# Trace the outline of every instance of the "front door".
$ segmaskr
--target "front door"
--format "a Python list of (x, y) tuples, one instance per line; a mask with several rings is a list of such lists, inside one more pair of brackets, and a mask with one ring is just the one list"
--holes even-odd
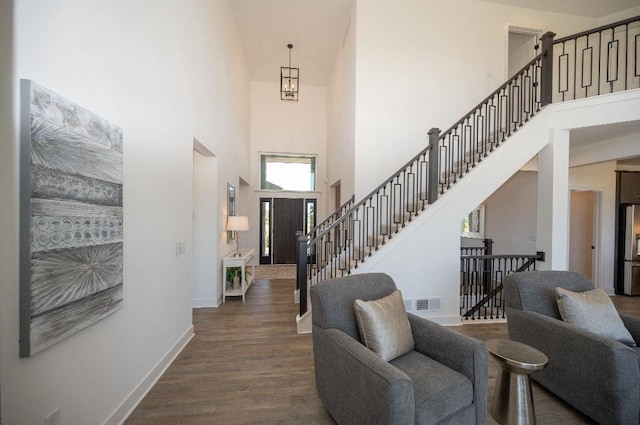
[(316, 226), (316, 199), (310, 198), (300, 198), (296, 199), (284, 198), (260, 198), (260, 264), (295, 264), (297, 256), (297, 241), (296, 232), (301, 231), (307, 234)]
[(273, 240), (272, 244), (273, 260), (273, 264), (295, 264), (296, 260), (296, 232), (303, 230), (304, 207), (304, 199), (298, 199), (274, 198), (273, 201), (273, 209), (272, 213), (273, 221)]

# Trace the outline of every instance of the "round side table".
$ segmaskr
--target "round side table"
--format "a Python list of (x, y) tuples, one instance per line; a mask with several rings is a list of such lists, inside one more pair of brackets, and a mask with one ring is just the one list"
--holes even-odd
[(548, 361), (547, 356), (538, 350), (525, 344), (514, 341), (502, 339), (491, 339), (486, 342), (490, 355), (501, 365), (501, 370), (496, 380), (496, 385), (490, 411), (493, 418), (501, 425), (515, 425), (536, 424), (531, 384), (529, 374), (545, 367)]

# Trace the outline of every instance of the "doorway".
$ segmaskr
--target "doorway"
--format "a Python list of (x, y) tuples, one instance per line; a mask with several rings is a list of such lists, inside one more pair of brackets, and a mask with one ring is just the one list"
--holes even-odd
[(542, 31), (534, 29), (510, 26), (508, 32), (508, 62), (507, 67), (508, 77), (512, 76), (537, 56), (539, 52), (539, 42)]
[(296, 232), (302, 231), (307, 234), (316, 224), (316, 199), (302, 198), (260, 198), (260, 264), (295, 264), (297, 256), (297, 243)]
[(338, 209), (342, 204), (341, 203), (341, 181), (339, 180), (330, 187), (333, 189), (334, 197), (334, 211)]
[(595, 280), (596, 248), (597, 244), (596, 237), (597, 198), (598, 196), (597, 192), (591, 191), (580, 191), (572, 190), (570, 193), (570, 221), (569, 236), (570, 240), (569, 247), (569, 270), (583, 274), (596, 284)]
[(217, 258), (218, 249), (217, 242), (218, 199), (217, 180), (218, 163), (215, 155), (194, 138), (193, 155), (193, 194), (192, 279), (191, 287), (192, 295), (192, 304), (193, 308), (206, 307), (214, 307), (218, 305), (221, 298), (222, 289), (218, 277), (218, 267), (217, 262), (211, 260)]

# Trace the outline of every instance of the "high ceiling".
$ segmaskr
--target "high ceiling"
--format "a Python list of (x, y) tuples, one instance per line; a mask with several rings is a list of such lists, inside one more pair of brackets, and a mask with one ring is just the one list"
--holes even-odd
[(353, 0), (231, 0), (237, 22), (250, 75), (252, 80), (276, 82), (279, 80), (280, 67), (288, 64), (288, 43), (293, 44), (292, 55), (292, 66), (300, 68), (300, 84), (326, 85), (335, 56), (348, 24), (351, 7)]
[[(338, 47), (342, 41), (349, 22), (351, 6), (355, 0), (230, 0), (235, 14), (250, 75), (252, 80), (278, 82), (280, 66), (288, 64), (288, 53), (287, 44), (291, 42), (294, 46), (292, 52), (292, 66), (300, 68), (300, 84), (326, 85)], [(502, 4), (599, 18), (640, 5), (640, 0), (477, 0)]]
[(635, 7), (640, 6), (640, 0), (478, 0), (482, 1), (506, 5), (547, 11), (568, 14), (599, 18), (606, 16)]

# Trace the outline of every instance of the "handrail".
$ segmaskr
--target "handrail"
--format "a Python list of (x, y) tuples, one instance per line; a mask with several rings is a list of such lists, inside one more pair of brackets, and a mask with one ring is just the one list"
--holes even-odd
[(338, 216), (339, 212), (346, 208), (346, 207), (354, 202), (355, 198), (355, 193), (349, 199), (337, 208), (332, 212), (320, 223), (313, 228), (307, 233), (307, 237), (311, 238), (311, 235), (328, 222), (334, 217)]
[[(481, 108), (485, 104), (494, 97), (525, 73), (525, 71), (535, 64), (547, 52), (543, 51), (537, 56), (524, 66), (502, 85), (488, 96), (465, 115), (455, 124), (446, 131), (440, 135), (439, 139), (442, 139), (471, 116), (475, 112)], [(350, 210), (354, 210), (363, 205), (363, 204), (396, 178), (417, 160), (428, 152), (431, 146), (426, 147), (405, 164), (389, 178), (373, 190), (359, 202), (353, 206)], [(316, 240), (328, 232), (334, 227), (338, 225), (338, 222), (346, 220), (347, 211), (340, 220), (338, 220), (309, 242), (310, 245)]]
[[(306, 276), (308, 284), (349, 273), (409, 222), (487, 156), (552, 101), (563, 101), (572, 96), (576, 98), (600, 94), (600, 86), (610, 84), (610, 91), (626, 90), (631, 86), (640, 85), (640, 76), (627, 74), (630, 60), (640, 61), (636, 53), (630, 51), (629, 24), (639, 21), (638, 16), (553, 41), (553, 32), (543, 33), (541, 52), (442, 134), (436, 127), (428, 131), (429, 144), (382, 183), (356, 203), (347, 209), (345, 205), (336, 211), (344, 211), (340, 216), (335, 212), (306, 235), (300, 234), (298, 238), (298, 276), (301, 300), (300, 315), (306, 312), (306, 284), (301, 280)], [(620, 27), (627, 24), (626, 43), (616, 34), (613, 38), (615, 51), (609, 56), (608, 35), (600, 37), (599, 46), (588, 35)], [(606, 83), (600, 73), (600, 61), (595, 68), (584, 67), (585, 53), (599, 61), (606, 55)], [(462, 256), (462, 258), (484, 262), (505, 260), (514, 256)], [(580, 85), (577, 84), (578, 53), (583, 55), (581, 68)], [(535, 263), (537, 256), (517, 256), (522, 260), (527, 260), (527, 267)], [(578, 51), (578, 43), (585, 43), (587, 48)], [(568, 50), (564, 43), (575, 40)], [(612, 67), (615, 76), (610, 76), (608, 67)], [(574, 63), (568, 64), (572, 54)], [(620, 67), (623, 77), (617, 75)], [(587, 40), (577, 41), (586, 35)]]
[(554, 44), (558, 44), (564, 42), (574, 39), (604, 31), (604, 30), (613, 29), (630, 23), (635, 22), (640, 20), (640, 16), (635, 16), (637, 17), (630, 18), (613, 23), (604, 25), (593, 29), (588, 30), (561, 38), (554, 41)]
[(347, 219), (349, 214), (353, 211), (364, 205), (369, 200), (381, 190), (399, 176), (413, 163), (428, 152), (431, 147), (428, 146), (420, 152), (389, 178), (366, 196), (363, 199), (353, 206), (340, 218), (309, 242), (309, 246), (332, 230)]
[(585, 98), (606, 93), (618, 92), (640, 87), (640, 77), (637, 66), (640, 62), (639, 51), (637, 50), (638, 32), (640, 16), (636, 16), (558, 39), (554, 41), (552, 57), (555, 89), (553, 93), (555, 102)]
[(473, 113), (477, 111), (489, 101), (497, 95), (511, 84), (529, 68), (539, 61), (546, 52), (542, 52), (524, 66), (504, 83), (504, 84), (494, 91), (479, 103), (447, 130), (441, 134), (441, 138), (453, 131), (457, 127), (470, 117)]
[(501, 255), (461, 255), (461, 258), (475, 260), (482, 260), (505, 259), (525, 259), (534, 260), (539, 259), (539, 254), (530, 255), (528, 254), (519, 255), (509, 254), (505, 254)]
[(490, 318), (504, 318), (504, 306), (502, 298), (498, 298), (503, 289), (502, 277), (510, 274), (532, 269), (535, 270), (536, 262), (544, 260), (544, 252), (538, 252), (534, 255), (461, 255), (461, 294), (461, 316), (467, 319), (472, 318), (483, 309), (486, 319), (488, 310)]

